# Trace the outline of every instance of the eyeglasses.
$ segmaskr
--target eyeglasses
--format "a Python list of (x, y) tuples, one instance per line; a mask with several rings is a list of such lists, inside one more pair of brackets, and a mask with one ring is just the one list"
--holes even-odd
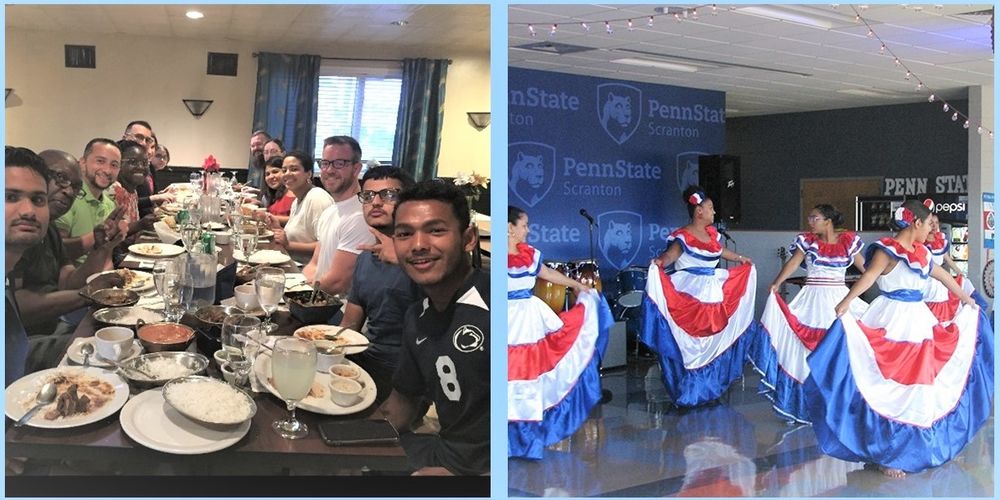
[(387, 188), (379, 191), (364, 190), (358, 193), (358, 197), (361, 202), (367, 204), (373, 202), (376, 195), (377, 195), (386, 203), (394, 203), (399, 199), (400, 190)]
[(55, 172), (51, 172), (51, 180), (60, 188), (73, 187), (74, 190), (78, 191), (82, 189), (83, 185), (82, 180), (75, 183), (65, 174), (62, 172), (57, 171)]
[(147, 145), (151, 145), (155, 144), (155, 139), (146, 136), (142, 134), (133, 133), (127, 135), (126, 138), (133, 140), (137, 142), (142, 143)]
[(339, 169), (343, 169), (354, 164), (355, 163), (353, 159), (337, 159), (332, 161), (324, 160), (315, 160), (320, 169), (328, 169), (332, 168)]

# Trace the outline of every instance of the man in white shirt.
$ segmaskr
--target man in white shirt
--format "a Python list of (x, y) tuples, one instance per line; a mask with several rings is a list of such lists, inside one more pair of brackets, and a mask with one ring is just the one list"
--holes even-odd
[(333, 197), (335, 204), (327, 208), (320, 216), (317, 223), (318, 242), (311, 260), (302, 271), (309, 282), (319, 281), (320, 289), (332, 294), (344, 294), (349, 290), (357, 257), (360, 252), (359, 246), (373, 243), (375, 239), (364, 219), (361, 203), (357, 195), (360, 190), (358, 179), (360, 173), (362, 152), (361, 147), (355, 139), (347, 136), (334, 136), (325, 139), (322, 158), (318, 162), (321, 172), (321, 180), (326, 191)]

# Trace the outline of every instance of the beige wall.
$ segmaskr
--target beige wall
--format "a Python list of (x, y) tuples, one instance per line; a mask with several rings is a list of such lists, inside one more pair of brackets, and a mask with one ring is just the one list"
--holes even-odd
[[(257, 51), (289, 51), (283, 47), (258, 47), (245, 43), (115, 35), (30, 31), (10, 28), (6, 32), (6, 86), (16, 89), (6, 103), (6, 143), (36, 149), (62, 149), (78, 155), (92, 137), (120, 138), (126, 122), (144, 118), (152, 124), (159, 138), (171, 150), (173, 165), (200, 165), (205, 156), (212, 153), (224, 167), (246, 167), (256, 84), (256, 61), (250, 54)], [(439, 175), (451, 175), (460, 170), (489, 174), (489, 128), (479, 133), (466, 122), (466, 111), (489, 111), (489, 55), (441, 55), (396, 53), (391, 57), (449, 57), (454, 61), (449, 69), (439, 167)], [(69, 69), (64, 67), (64, 44), (97, 45), (97, 69)], [(208, 51), (239, 53), (238, 77), (209, 76), (205, 74)], [(213, 99), (213, 105), (201, 119), (193, 118), (183, 105), (182, 98)], [(337, 47), (351, 57), (388, 57), (383, 50)], [(313, 47), (310, 53), (339, 56)], [(137, 60), (157, 62), (153, 64), (137, 64)]]

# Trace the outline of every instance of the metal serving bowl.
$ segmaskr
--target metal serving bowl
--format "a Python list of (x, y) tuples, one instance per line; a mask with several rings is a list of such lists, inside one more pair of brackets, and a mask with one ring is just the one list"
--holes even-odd
[[(126, 368), (145, 368), (151, 360), (168, 359), (188, 369), (188, 373), (180, 377), (204, 374), (209, 363), (208, 358), (203, 355), (196, 353), (172, 351), (145, 354), (119, 363)], [(145, 390), (161, 386), (177, 377), (150, 380), (133, 370), (124, 369), (120, 371), (131, 385), (140, 390)]]
[(225, 318), (232, 315), (245, 314), (245, 311), (237, 307), (230, 305), (210, 305), (199, 308), (194, 315), (197, 320), (199, 328), (212, 336), (219, 337), (221, 334), (221, 329)]
[(138, 321), (124, 319), (130, 315), (134, 315), (139, 312), (150, 319), (144, 323), (154, 323), (164, 321), (165, 317), (162, 313), (137, 306), (131, 306), (129, 307), (110, 307), (97, 310), (93, 314), (94, 319), (103, 326), (120, 326), (133, 328), (137, 326)]
[[(243, 423), (252, 418), (257, 411), (257, 406), (252, 397), (244, 391), (229, 385), (224, 382), (212, 378), (201, 376), (186, 376), (188, 377), (177, 378), (172, 380), (165, 385), (163, 390), (164, 398), (169, 405), (183, 415), (191, 419), (205, 424), (221, 426), (236, 425)], [(170, 390), (172, 386), (186, 383), (205, 384), (221, 384), (226, 386), (237, 392), (240, 397), (244, 398), (250, 409), (249, 414), (238, 420), (224, 421), (214, 421), (206, 419), (203, 415), (195, 415), (184, 411), (177, 401), (174, 393)]]
[(82, 295), (93, 302), (100, 307), (112, 307), (133, 306), (138, 303), (140, 297), (138, 293), (132, 290), (111, 288), (94, 291), (89, 295)]

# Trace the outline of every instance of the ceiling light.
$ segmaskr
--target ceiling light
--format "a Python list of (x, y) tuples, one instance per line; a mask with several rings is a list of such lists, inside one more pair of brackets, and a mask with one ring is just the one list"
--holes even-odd
[(756, 6), (736, 7), (735, 12), (760, 17), (799, 24), (828, 30), (840, 27), (844, 27), (854, 25), (852, 17), (804, 6), (783, 5), (779, 6)]
[(197, 19), (201, 19), (205, 16), (202, 12), (194, 10), (188, 10), (185, 15), (190, 19), (196, 20)]
[(672, 71), (689, 72), (697, 72), (699, 68), (695, 66), (670, 62), (636, 58), (622, 58), (611, 60), (610, 62), (644, 67), (648, 67), (668, 70)]
[(394, 26), (402, 27), (408, 25), (409, 23), (408, 21), (404, 20), (395, 20), (397, 21), (392, 21), (390, 24)]

